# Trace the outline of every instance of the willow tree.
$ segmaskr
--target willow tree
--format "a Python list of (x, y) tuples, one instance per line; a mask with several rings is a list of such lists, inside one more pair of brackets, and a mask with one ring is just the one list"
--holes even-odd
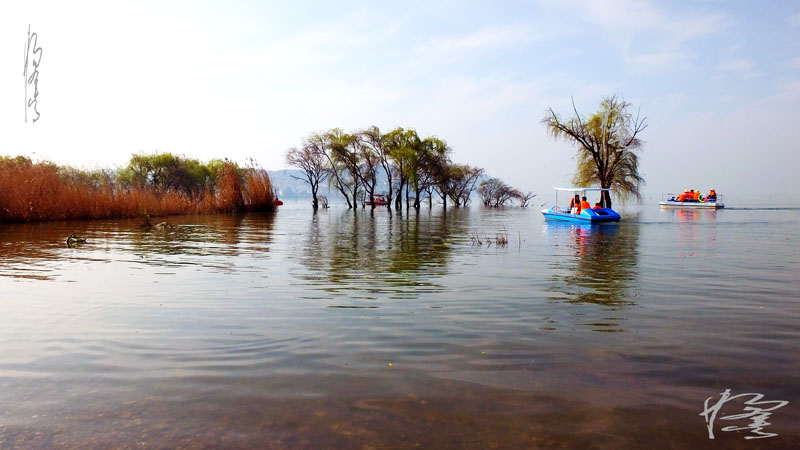
[(420, 141), (420, 146), (416, 149), (415, 170), (411, 180), (415, 194), (414, 209), (420, 209), (421, 193), (426, 192), (429, 197), (429, 207), (432, 207), (432, 200), (431, 191), (433, 187), (437, 173), (442, 172), (440, 168), (445, 167), (449, 164), (448, 156), (451, 151), (446, 142), (435, 137), (428, 137)]
[[(611, 188), (621, 200), (632, 197), (641, 202), (640, 186), (645, 183), (638, 171), (638, 152), (644, 143), (639, 139), (639, 134), (647, 128), (646, 118), (630, 112), (631, 104), (614, 96), (603, 98), (599, 110), (588, 118), (581, 116), (573, 104), (574, 116), (564, 120), (550, 107), (542, 121), (555, 139), (563, 138), (577, 145), (577, 169), (572, 181), (577, 185), (599, 184), (603, 188)], [(603, 191), (601, 201), (603, 207), (611, 207), (611, 197), (609, 191)]]
[(408, 185), (412, 177), (416, 172), (416, 164), (417, 150), (421, 145), (421, 140), (415, 130), (398, 127), (385, 135), (383, 143), (393, 165), (398, 178), (398, 184), (395, 201), (395, 206), (398, 211), (402, 208), (402, 196), (404, 187), (406, 191), (406, 206), (408, 209), (409, 192)]

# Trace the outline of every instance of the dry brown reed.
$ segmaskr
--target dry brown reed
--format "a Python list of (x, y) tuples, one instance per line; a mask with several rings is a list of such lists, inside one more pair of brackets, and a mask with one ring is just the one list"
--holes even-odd
[(154, 216), (230, 212), (250, 210), (269, 211), (274, 209), (271, 183), (267, 172), (262, 169), (246, 169), (242, 172), (233, 163), (227, 162), (221, 167), (214, 187), (192, 195), (176, 190), (160, 190), (145, 186), (127, 186), (116, 181), (113, 175), (98, 173), (92, 174), (47, 162), (34, 162), (24, 157), (8, 158), (0, 156), (0, 222), (39, 221), (76, 219), (131, 218), (146, 215)]

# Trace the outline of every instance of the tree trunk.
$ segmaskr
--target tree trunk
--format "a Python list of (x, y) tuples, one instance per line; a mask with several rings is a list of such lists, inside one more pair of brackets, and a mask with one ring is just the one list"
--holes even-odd
[(611, 208), (612, 206), (610, 191), (602, 191), (602, 200), (603, 204), (602, 206), (606, 208)]
[(387, 199), (387, 208), (391, 210), (391, 207), (393, 199), (393, 190), (392, 175), (390, 171), (386, 171), (387, 177), (388, 188)]
[(400, 211), (402, 207), (402, 193), (403, 189), (404, 181), (403, 177), (401, 176), (396, 196), (395, 205), (397, 211)]

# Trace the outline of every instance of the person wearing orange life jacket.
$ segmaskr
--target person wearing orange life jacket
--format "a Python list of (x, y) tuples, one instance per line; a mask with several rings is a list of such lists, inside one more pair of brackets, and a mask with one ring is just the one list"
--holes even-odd
[(709, 193), (706, 199), (706, 201), (715, 202), (716, 200), (717, 195), (715, 189), (712, 188)]
[(591, 206), (587, 200), (587, 199), (584, 195), (580, 204), (580, 208), (581, 210), (586, 209), (591, 209)]
[(580, 213), (580, 198), (578, 194), (576, 194), (573, 199), (572, 198), (570, 204), (569, 208), (571, 213), (576, 214)]
[(603, 206), (602, 208), (601, 203), (597, 202), (599, 203), (596, 203), (594, 207), (591, 209), (596, 210), (603, 209)]

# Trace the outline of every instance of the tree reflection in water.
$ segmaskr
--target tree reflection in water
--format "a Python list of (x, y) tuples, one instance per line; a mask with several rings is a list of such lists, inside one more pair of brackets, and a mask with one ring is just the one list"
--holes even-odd
[[(547, 236), (559, 253), (551, 265), (555, 272), (551, 291), (561, 295), (554, 295), (553, 299), (574, 304), (593, 304), (612, 310), (618, 310), (634, 305), (633, 296), (630, 291), (637, 276), (639, 224), (632, 222), (609, 225), (596, 225), (549, 222), (545, 223)], [(619, 320), (607, 317), (603, 322), (589, 323), (599, 331), (622, 331), (614, 328)]]
[[(435, 280), (447, 273), (447, 265), (451, 252), (451, 236), (462, 236), (468, 220), (468, 210), (411, 211), (406, 215), (398, 214), (388, 209), (345, 211), (340, 214), (320, 212), (312, 218), (298, 260), (308, 271), (298, 274), (298, 278), (311, 283), (330, 294), (347, 296), (354, 299), (375, 299), (387, 293), (391, 297), (414, 297), (424, 292), (432, 292), (440, 289)], [(320, 222), (330, 222), (321, 226)]]

